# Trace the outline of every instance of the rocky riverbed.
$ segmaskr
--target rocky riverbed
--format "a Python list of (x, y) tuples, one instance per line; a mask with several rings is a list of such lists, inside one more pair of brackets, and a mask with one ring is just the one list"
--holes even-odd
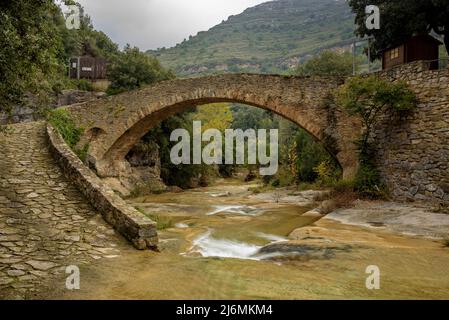
[[(405, 299), (424, 298), (449, 299), (449, 250), (442, 241), (447, 231), (447, 216), (431, 212), (423, 206), (391, 203), (357, 201), (351, 208), (335, 210), (322, 218), (322, 210), (314, 210), (323, 198), (322, 192), (283, 189), (255, 194), (250, 191), (255, 185), (232, 181), (223, 181), (215, 186), (182, 192), (148, 196), (129, 200), (130, 204), (157, 218), (160, 226), (161, 253), (126, 251), (117, 258), (106, 262), (101, 260), (94, 265), (82, 268), (82, 288), (78, 291), (56, 290), (49, 296), (67, 299), (84, 298), (183, 299), (354, 299)], [(367, 266), (377, 266), (380, 271), (381, 288), (377, 290), (366, 289)]]

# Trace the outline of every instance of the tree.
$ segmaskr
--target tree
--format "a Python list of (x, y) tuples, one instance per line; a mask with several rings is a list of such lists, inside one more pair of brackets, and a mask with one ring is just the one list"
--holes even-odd
[(404, 112), (412, 110), (416, 105), (416, 98), (414, 94), (405, 82), (397, 82), (395, 83), (379, 79), (375, 76), (359, 77), (350, 78), (339, 90), (337, 94), (337, 101), (343, 108), (347, 110), (349, 114), (357, 114), (361, 116), (362, 122), (365, 129), (361, 143), (363, 149), (367, 148), (368, 140), (370, 139), (372, 131), (383, 115), (389, 112)]
[(233, 116), (230, 105), (227, 103), (213, 103), (197, 107), (197, 112), (192, 114), (192, 121), (202, 121), (202, 130), (205, 131), (209, 129), (217, 129), (222, 132), (223, 132), (230, 127), (233, 121)]
[(23, 1), (1, 1), (0, 6), (0, 111), (9, 112), (13, 106), (21, 103), (26, 93), (32, 93), (40, 100), (44, 100), (51, 89), (53, 79), (64, 73), (58, 57), (62, 49), (62, 41), (55, 21), (61, 14), (58, 6), (49, 0), (41, 0), (37, 1), (25, 0)]
[(78, 56), (87, 54), (94, 56), (102, 56), (109, 60), (114, 56), (118, 54), (118, 45), (113, 42), (107, 35), (100, 31), (94, 29), (90, 16), (86, 14), (84, 8), (77, 2), (70, 0), (65, 0), (66, 4), (75, 5), (79, 7), (80, 15), (80, 29), (67, 29), (63, 18), (58, 25), (63, 39), (64, 47), (64, 61), (74, 56)]
[(393, 83), (382, 80), (374, 76), (368, 77), (355, 77), (350, 79), (341, 87), (337, 93), (337, 102), (350, 114), (357, 114), (361, 116), (362, 122), (364, 127), (364, 131), (359, 142), (359, 160), (360, 166), (355, 178), (355, 189), (362, 195), (370, 197), (379, 197), (384, 195), (380, 174), (375, 165), (375, 152), (370, 143), (372, 132), (378, 122), (385, 116), (394, 112), (401, 113), (410, 111), (414, 109), (416, 105), (416, 98), (414, 94), (408, 87), (406, 83), (402, 82)]
[(122, 92), (139, 88), (145, 85), (152, 84), (160, 81), (174, 78), (173, 73), (164, 69), (156, 58), (141, 52), (137, 47), (131, 48), (128, 44), (124, 50), (114, 57), (111, 64), (108, 69), (108, 79), (112, 82), (107, 92), (110, 94), (116, 94)]
[(10, 112), (12, 108), (25, 102), (27, 96), (32, 96), (33, 105), (46, 106), (60, 89), (70, 85), (67, 80), (66, 73), (67, 62), (70, 57), (87, 53), (104, 56), (108, 58), (118, 54), (118, 46), (111, 41), (104, 33), (94, 30), (89, 16), (85, 14), (83, 8), (73, 0), (63, 0), (67, 5), (79, 5), (81, 14), (80, 30), (67, 30), (65, 19), (60, 7), (52, 0), (24, 0), (22, 1), (1, 1), (0, 6), (0, 112)]
[[(349, 4), (356, 15), (355, 21), (358, 27), (356, 32), (360, 37), (373, 36), (375, 40), (371, 42), (372, 56), (372, 60), (380, 58), (383, 49), (399, 45), (412, 36), (418, 34), (427, 34), (433, 30), (437, 34), (444, 36), (444, 41), (447, 53), (449, 53), (449, 1), (445, 0), (409, 0), (405, 1), (401, 0), (350, 0)], [(380, 30), (368, 30), (365, 23), (367, 16), (364, 9), (368, 5), (375, 5), (379, 6), (381, 13), (381, 26)]]
[(345, 76), (352, 75), (353, 71), (353, 59), (351, 54), (346, 52), (341, 54), (334, 51), (327, 50), (322, 52), (318, 55), (298, 66), (295, 73), (300, 76)]

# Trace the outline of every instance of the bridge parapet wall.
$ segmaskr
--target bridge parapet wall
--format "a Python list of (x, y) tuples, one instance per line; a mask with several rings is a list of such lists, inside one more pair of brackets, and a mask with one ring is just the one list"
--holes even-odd
[(49, 124), (47, 126), (47, 132), (49, 139), (49, 145), (50, 151), (58, 164), (63, 170), (64, 174), (72, 181), (89, 201), (91, 205), (101, 213), (105, 221), (112, 226), (138, 249), (156, 249), (158, 241), (156, 223), (131, 207), (117, 195), (88, 168), (87, 168), (68, 146), (58, 132)]

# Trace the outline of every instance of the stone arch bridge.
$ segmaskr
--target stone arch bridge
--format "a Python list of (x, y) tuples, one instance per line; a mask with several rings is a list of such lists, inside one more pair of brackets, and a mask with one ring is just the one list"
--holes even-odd
[(330, 77), (311, 77), (304, 78), (273, 75), (239, 74), (223, 75), (167, 81), (151, 86), (68, 108), (78, 123), (85, 129), (80, 145), (90, 144), (87, 159), (88, 164), (101, 177), (117, 177), (127, 172), (130, 166), (124, 158), (131, 148), (154, 126), (164, 119), (189, 107), (216, 102), (236, 102), (266, 109), (294, 122), (312, 135), (316, 140), (320, 141), (339, 162), (343, 170), (344, 178), (353, 176), (357, 168), (357, 155), (354, 143), (360, 132), (361, 126), (357, 118), (349, 116), (335, 106), (332, 97), (332, 91), (342, 84), (345, 79)]

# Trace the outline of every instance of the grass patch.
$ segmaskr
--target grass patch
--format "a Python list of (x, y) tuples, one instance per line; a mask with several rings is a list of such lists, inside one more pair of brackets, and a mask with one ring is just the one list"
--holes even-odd
[(162, 194), (166, 192), (167, 192), (167, 190), (164, 186), (156, 184), (152, 182), (150, 182), (143, 184), (139, 184), (133, 188), (130, 192), (130, 194), (127, 198), (137, 198), (153, 194)]
[(73, 149), (80, 140), (81, 136), (84, 131), (84, 128), (77, 127), (70, 114), (67, 110), (63, 109), (56, 109), (48, 111), (47, 115), (47, 119), (49, 123), (53, 125), (58, 131), (61, 135), (66, 143)]
[(1, 126), (0, 127), (0, 134), (5, 135), (5, 136), (14, 133), (14, 128), (12, 126), (8, 125), (3, 125)]
[(68, 111), (64, 109), (56, 109), (47, 111), (46, 117), (48, 122), (56, 128), (61, 135), (64, 140), (68, 145), (80, 159), (84, 162), (86, 158), (89, 147), (89, 145), (87, 142), (82, 148), (78, 148), (77, 145), (79, 142), (84, 131), (84, 128), (77, 126)]
[(147, 213), (143, 208), (139, 207), (135, 207), (137, 211), (138, 211), (146, 216), (152, 220), (156, 223), (157, 230), (163, 230), (168, 229), (174, 227), (174, 223), (171, 219), (166, 217), (162, 217), (158, 215), (152, 214)]
[(255, 187), (248, 188), (248, 192), (249, 191), (255, 194), (258, 194), (275, 190), (277, 188), (269, 184), (267, 185), (266, 185)]

